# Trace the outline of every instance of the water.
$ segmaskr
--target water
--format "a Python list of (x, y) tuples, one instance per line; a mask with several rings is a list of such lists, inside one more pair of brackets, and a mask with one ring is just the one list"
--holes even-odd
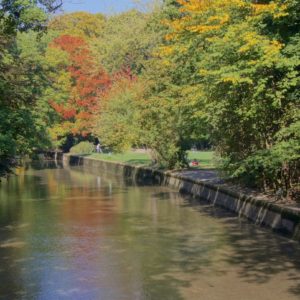
[(137, 186), (125, 181), (120, 177), (94, 174), (76, 167), (67, 169), (33, 166), (19, 172), (19, 177), (0, 183), (0, 299), (93, 299), (116, 300), (153, 299), (158, 300), (201, 299), (205, 300), (218, 299), (250, 299), (271, 300), (300, 299), (300, 245), (240, 220), (232, 215), (223, 211), (181, 196), (171, 189), (164, 187)]

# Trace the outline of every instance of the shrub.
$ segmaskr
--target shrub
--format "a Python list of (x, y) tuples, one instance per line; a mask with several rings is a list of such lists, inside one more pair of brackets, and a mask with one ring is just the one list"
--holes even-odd
[(92, 154), (90, 153), (94, 152), (95, 147), (92, 143), (85, 141), (84, 142), (80, 142), (80, 143), (74, 146), (70, 149), (70, 153), (75, 154)]

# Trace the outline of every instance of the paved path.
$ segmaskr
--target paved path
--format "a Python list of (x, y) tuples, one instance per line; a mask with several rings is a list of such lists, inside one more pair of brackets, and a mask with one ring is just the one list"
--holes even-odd
[(184, 177), (191, 178), (195, 180), (199, 180), (212, 183), (219, 184), (223, 183), (223, 180), (218, 177), (218, 175), (217, 171), (213, 170), (208, 170), (202, 169), (204, 170), (195, 169), (197, 170), (185, 170), (176, 172), (172, 172), (173, 174), (177, 174)]

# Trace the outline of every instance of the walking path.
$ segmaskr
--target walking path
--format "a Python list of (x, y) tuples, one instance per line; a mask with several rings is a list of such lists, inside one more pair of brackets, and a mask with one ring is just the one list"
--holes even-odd
[(172, 172), (172, 174), (174, 174), (189, 178), (193, 179), (198, 181), (199, 180), (210, 183), (217, 184), (223, 183), (223, 180), (219, 178), (218, 174), (216, 170), (206, 169), (195, 169), (193, 170), (187, 170)]

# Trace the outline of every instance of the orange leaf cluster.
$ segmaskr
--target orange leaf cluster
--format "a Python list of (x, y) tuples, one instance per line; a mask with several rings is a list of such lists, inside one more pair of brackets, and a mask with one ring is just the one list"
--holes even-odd
[(88, 45), (83, 38), (67, 35), (61, 35), (52, 42), (51, 47), (57, 48), (67, 53), (69, 57), (69, 64), (66, 70), (70, 73), (72, 84), (69, 93), (70, 97), (65, 103), (56, 103), (52, 101), (51, 105), (60, 116), (65, 120), (73, 122), (73, 127), (70, 131), (74, 134), (86, 135), (90, 133), (93, 125), (93, 119), (94, 115), (99, 109), (102, 94), (111, 86), (111, 79), (104, 69), (96, 65), (95, 60), (92, 56)]

